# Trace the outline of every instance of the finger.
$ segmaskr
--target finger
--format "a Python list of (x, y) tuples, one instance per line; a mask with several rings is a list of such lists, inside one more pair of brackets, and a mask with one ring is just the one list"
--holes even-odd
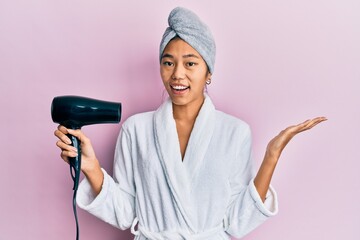
[(325, 120), (320, 120), (322, 119), (314, 121), (309, 124), (308, 129), (310, 129), (314, 127), (324, 121), (327, 121)]
[(61, 157), (65, 162), (69, 164), (70, 162), (68, 157), (63, 154), (63, 153), (62, 151), (60, 155)]
[(309, 120), (306, 121), (301, 124), (297, 125), (298, 129), (297, 127), (298, 132), (302, 132), (310, 129), (322, 122), (327, 120), (327, 118), (325, 117), (319, 117)]
[(78, 154), (76, 152), (64, 150), (61, 152), (62, 159), (63, 158), (65, 161), (64, 157), (68, 158), (71, 157), (76, 157)]
[(62, 125), (58, 125), (58, 128), (57, 129), (65, 134), (68, 134), (68, 128), (66, 128), (66, 127)]
[(62, 150), (70, 151), (75, 152), (77, 152), (77, 148), (74, 147), (63, 142), (63, 141), (60, 140), (56, 142), (56, 145)]
[(313, 126), (312, 127), (322, 122), (327, 120), (327, 118), (323, 117), (318, 117), (316, 118), (315, 118), (309, 121), (307, 125), (309, 126)]
[(71, 144), (73, 142), (69, 139), (70, 138), (66, 136), (63, 132), (59, 130), (55, 130), (54, 135), (60, 139), (62, 141), (67, 144)]
[(63, 157), (76, 157), (78, 154), (78, 152), (76, 148), (70, 145), (68, 145), (64, 143), (60, 140), (55, 144), (61, 149), (62, 158)]
[(67, 129), (69, 134), (70, 134), (74, 136), (80, 140), (80, 142), (83, 142), (81, 143), (88, 141), (88, 139), (83, 133), (80, 129), (72, 130), (74, 129)]
[(319, 123), (325, 121), (329, 120), (325, 117), (318, 117), (312, 120), (314, 120), (314, 121)]
[(324, 117), (316, 117), (318, 118), (310, 119), (309, 119), (297, 125), (291, 126), (284, 130), (287, 132), (294, 135), (310, 129), (312, 128), (323, 121), (324, 121), (328, 120)]

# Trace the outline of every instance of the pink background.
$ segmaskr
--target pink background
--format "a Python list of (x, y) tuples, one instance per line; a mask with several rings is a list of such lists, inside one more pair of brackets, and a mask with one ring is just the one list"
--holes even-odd
[[(1, 135), (0, 146), (1, 156), (0, 179), (0, 239), (50, 239), (54, 240), (75, 239), (75, 225), (71, 206), (72, 184), (68, 167), (60, 158), (53, 132), (57, 125), (52, 122), (50, 115), (50, 104), (54, 96), (72, 94), (123, 102), (123, 120), (135, 113), (155, 109), (166, 96), (160, 81), (158, 58), (158, 45), (166, 27), (168, 14), (173, 7), (180, 5), (194, 10), (212, 29), (218, 48), (213, 82), (209, 87), (209, 92), (218, 108), (245, 120), (252, 126), (254, 141), (254, 162), (259, 166), (268, 141), (284, 127), (317, 116), (327, 116), (329, 121), (314, 129), (295, 138), (284, 152), (272, 182), (278, 193), (280, 202), (280, 213), (243, 239), (281, 239), (302, 240), (306, 239), (355, 240), (360, 239), (360, 185), (360, 157), (359, 150), (360, 96), (360, 2), (356, 0), (338, 0), (216, 1), (167, 1), (163, 0), (145, 1), (97, 1), (1, 0), (0, 5), (0, 105), (1, 109), (0, 128)], [(120, 125), (96, 125), (82, 128), (92, 140), (103, 167), (112, 173), (112, 159), (115, 141)], [(129, 231), (121, 232), (79, 209), (80, 239), (99, 240), (132, 239)]]

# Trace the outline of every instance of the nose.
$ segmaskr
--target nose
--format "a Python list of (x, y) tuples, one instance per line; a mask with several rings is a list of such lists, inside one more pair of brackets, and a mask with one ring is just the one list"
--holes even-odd
[(185, 73), (185, 68), (180, 64), (179, 64), (175, 66), (171, 77), (173, 80), (184, 79), (186, 74)]

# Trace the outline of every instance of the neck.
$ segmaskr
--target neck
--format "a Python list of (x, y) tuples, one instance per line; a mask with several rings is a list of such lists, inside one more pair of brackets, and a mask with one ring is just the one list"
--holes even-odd
[(173, 102), (173, 115), (175, 120), (186, 121), (195, 121), (196, 118), (198, 114), (205, 99), (205, 97), (185, 105), (175, 105)]

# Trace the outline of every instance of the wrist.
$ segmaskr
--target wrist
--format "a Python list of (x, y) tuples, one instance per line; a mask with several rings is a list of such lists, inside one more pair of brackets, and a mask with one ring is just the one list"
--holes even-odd
[(90, 165), (92, 166), (90, 167), (85, 170), (82, 171), (89, 182), (93, 191), (94, 196), (97, 196), (101, 191), (104, 179), (104, 174), (102, 170), (98, 161), (97, 160), (93, 162), (95, 163)]
[(102, 172), (99, 161), (95, 158), (92, 162), (91, 160), (91, 164), (87, 163), (85, 167), (84, 165), (82, 168), (82, 171), (87, 178), (91, 177), (89, 176), (98, 175), (100, 172), (102, 175)]
[(266, 151), (265, 156), (263, 162), (264, 163), (270, 165), (276, 165), (279, 159), (280, 153), (276, 153), (268, 151)]

